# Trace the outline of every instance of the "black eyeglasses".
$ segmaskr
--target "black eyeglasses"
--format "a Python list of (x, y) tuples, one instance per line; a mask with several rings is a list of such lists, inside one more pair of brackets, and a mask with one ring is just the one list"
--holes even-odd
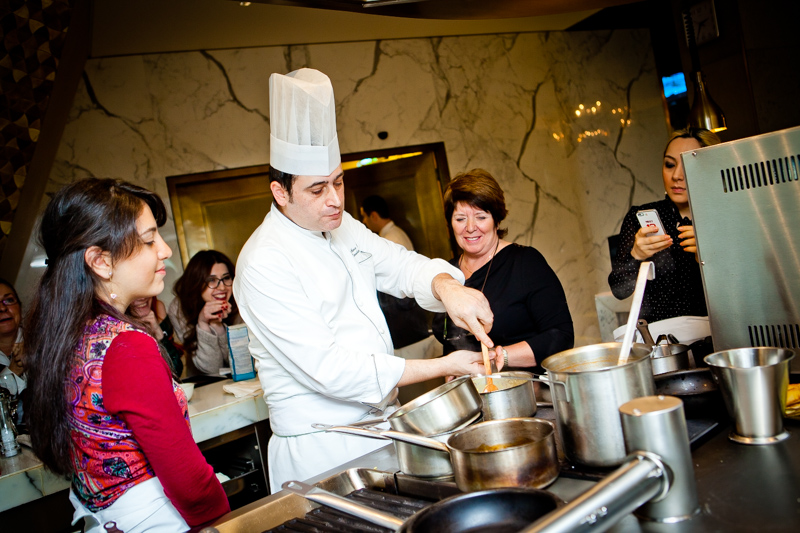
[(0, 300), (1, 303), (6, 306), (10, 306), (19, 304), (19, 300), (16, 298), (12, 296)]
[(206, 285), (211, 289), (216, 289), (220, 283), (227, 287), (231, 286), (233, 282), (233, 277), (226, 275), (221, 278), (216, 278), (218, 277), (212, 276), (206, 278)]

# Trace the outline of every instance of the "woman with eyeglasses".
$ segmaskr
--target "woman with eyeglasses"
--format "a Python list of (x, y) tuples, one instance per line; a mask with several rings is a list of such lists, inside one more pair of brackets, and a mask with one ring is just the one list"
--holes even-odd
[(231, 510), (225, 492), (192, 437), (186, 397), (157, 344), (141, 323), (125, 313), (135, 299), (157, 296), (164, 289), (165, 265), (172, 253), (158, 231), (167, 219), (165, 204), (157, 194), (122, 180), (92, 178), (73, 182), (54, 194), (41, 219), (39, 240), (47, 256), (47, 266), (39, 282), (26, 322), (26, 368), (30, 392), (27, 405), (33, 451), (51, 472), (71, 479), (69, 499), (74, 508), (73, 524), (82, 520), (84, 533), (104, 533), (111, 522), (124, 533), (184, 532), (208, 522)]
[[(21, 304), (16, 291), (12, 284), (0, 277), (0, 386), (8, 390), (10, 395), (16, 400), (25, 389), (28, 384), (24, 373), (22, 328), (20, 327), (22, 313)], [(16, 406), (15, 422), (19, 425), (22, 420), (22, 408), (21, 403)]]
[(226, 325), (242, 323), (235, 302), (232, 298), (232, 287), (235, 270), (233, 263), (225, 254), (215, 250), (200, 251), (193, 256), (187, 265), (182, 276), (176, 282), (174, 288), (175, 298), (168, 308), (168, 314), (175, 329), (176, 340), (182, 344), (186, 357), (186, 377), (204, 374), (218, 377), (220, 368), (230, 367)]

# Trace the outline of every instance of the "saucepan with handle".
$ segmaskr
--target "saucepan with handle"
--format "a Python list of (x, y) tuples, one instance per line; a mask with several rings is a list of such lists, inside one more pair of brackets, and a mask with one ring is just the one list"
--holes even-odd
[(289, 481), (283, 484), (284, 489), (320, 504), (331, 507), (399, 533), (462, 533), (466, 531), (479, 531), (483, 533), (517, 533), (533, 522), (564, 505), (563, 500), (546, 491), (534, 489), (497, 489), (456, 495), (428, 506), (405, 520), (357, 503), (344, 497), (298, 481)]
[(655, 375), (682, 370), (686, 370), (690, 368), (689, 357), (689, 346), (678, 343), (674, 336), (670, 335), (661, 335), (654, 341), (649, 329), (647, 321), (639, 318), (637, 328), (641, 335), (645, 344), (653, 347), (651, 354), (651, 363), (654, 376)]
[[(530, 372), (516, 371), (505, 371), (491, 374), (491, 378), (487, 376), (473, 376), (472, 380), (480, 394), (484, 420), (496, 420), (509, 418), (530, 417), (534, 416), (537, 411), (536, 399), (533, 381), (539, 382)], [(490, 391), (486, 389), (488, 379), (492, 379), (496, 390)]]
[(386, 419), (394, 430), (421, 435), (436, 435), (447, 432), (464, 425), (479, 415), (482, 406), (480, 396), (472, 381), (471, 376), (461, 376), (426, 393), (407, 403), (391, 414)]
[[(355, 425), (341, 426), (334, 426), (322, 424), (311, 424), (316, 429), (323, 429), (327, 431), (378, 439), (389, 439), (393, 441), (400, 470), (407, 475), (424, 478), (437, 478), (453, 476), (453, 469), (449, 452), (435, 449), (417, 444), (406, 442), (406, 437), (412, 434), (376, 428), (368, 428)], [(463, 428), (459, 427), (454, 430), (437, 435), (426, 437), (444, 443), (454, 433)], [(480, 418), (480, 412), (476, 418)]]
[[(442, 454), (449, 454), (455, 481), (459, 489), (465, 492), (496, 488), (517, 487), (544, 488), (558, 478), (559, 470), (555, 439), (555, 426), (550, 421), (532, 418), (511, 418), (481, 422), (468, 426), (449, 435), (444, 442), (435, 438), (400, 432), (381, 431), (379, 435), (420, 447), (429, 448)], [(329, 431), (340, 431), (340, 428), (330, 428)], [(352, 431), (343, 431), (348, 433), (357, 434)]]

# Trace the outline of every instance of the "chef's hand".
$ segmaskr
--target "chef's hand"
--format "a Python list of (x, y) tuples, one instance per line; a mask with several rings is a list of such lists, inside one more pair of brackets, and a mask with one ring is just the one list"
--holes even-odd
[(207, 331), (214, 331), (218, 333), (224, 332), (224, 327), (221, 321), (229, 316), (231, 306), (228, 301), (220, 300), (215, 300), (206, 303), (202, 309), (198, 318), (198, 327)]
[(431, 359), (406, 359), (404, 371), (396, 386), (401, 387), (435, 378), (444, 377), (449, 381), (454, 377), (466, 375), (482, 374), (484, 367), (482, 363), (482, 353), (464, 350), (459, 350), (442, 357)]
[(699, 261), (697, 253), (696, 239), (693, 226), (678, 226), (679, 234), (679, 244), (686, 252), (695, 254), (695, 258)]
[(489, 374), (491, 370), (486, 370), (483, 364), (482, 353), (465, 350), (459, 350), (449, 354), (441, 359), (447, 364), (447, 373), (451, 378), (466, 375)]
[(436, 276), (433, 281), (432, 286), (434, 296), (444, 304), (447, 313), (456, 325), (473, 333), (477, 339), (491, 348), (494, 344), (487, 334), (491, 329), (493, 321), (493, 315), (488, 301), (480, 291), (466, 287), (449, 275), (443, 273)]
[(646, 230), (642, 227), (636, 234), (634, 244), (631, 251), (631, 256), (638, 261), (643, 261), (648, 259), (657, 253), (668, 248), (673, 243), (672, 239), (669, 235), (655, 236), (657, 235), (650, 236), (650, 234), (658, 230)]

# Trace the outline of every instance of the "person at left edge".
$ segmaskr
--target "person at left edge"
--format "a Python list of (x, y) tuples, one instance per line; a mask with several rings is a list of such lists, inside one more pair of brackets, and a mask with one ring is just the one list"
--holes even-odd
[(395, 387), (443, 376), (484, 372), (479, 353), (456, 352), (445, 358), (407, 361), (393, 355), (392, 339), (375, 295), (378, 290), (400, 297), (414, 297), (424, 309), (447, 312), (489, 346), (494, 345), (487, 334), (493, 319), (487, 300), (478, 291), (463, 287), (463, 274), (443, 260), (428, 259), (374, 234), (344, 211), (344, 178), (336, 133), (334, 92), (329, 77), (313, 69), (301, 69), (287, 75), (273, 74), (270, 79), (270, 187), (275, 201), (261, 226), (249, 237), (238, 258), (233, 292), (250, 334), (250, 351), (255, 357), (273, 432), (268, 449), (270, 486), (276, 492), (286, 480), (309, 478), (383, 446), (385, 442), (316, 430), (311, 425), (316, 422), (340, 425), (391, 411), (387, 405)]
[(34, 452), (54, 474), (71, 475), (70, 501), (74, 508), (73, 523), (84, 520), (84, 532), (105, 533), (104, 524), (112, 521), (125, 533), (151, 532), (180, 533), (216, 518), (230, 510), (225, 492), (194, 442), (189, 425), (187, 401), (155, 339), (147, 333), (145, 325), (124, 314), (134, 299), (157, 296), (164, 288), (165, 261), (173, 254), (157, 230), (166, 220), (166, 209), (157, 194), (121, 180), (92, 178), (73, 182), (56, 193), (46, 208), (40, 226), (40, 240), (48, 260), (26, 320), (26, 364), (30, 390), (28, 415), (32, 422), (30, 432)]

